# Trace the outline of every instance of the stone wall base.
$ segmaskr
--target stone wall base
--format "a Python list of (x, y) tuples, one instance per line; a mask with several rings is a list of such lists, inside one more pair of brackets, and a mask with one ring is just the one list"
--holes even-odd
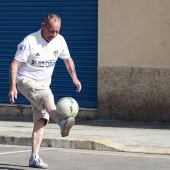
[(154, 68), (120, 67), (98, 67), (98, 110), (97, 117), (103, 119), (110, 119), (130, 121), (169, 122), (170, 122), (170, 69), (158, 68)]
[[(32, 110), (30, 105), (16, 105), (4, 104), (0, 104), (0, 116), (17, 116), (15, 117), (21, 116), (28, 117), (32, 117)], [(80, 108), (79, 111), (79, 112), (76, 118), (79, 119), (87, 120), (90, 119), (95, 119), (97, 116), (97, 109)]]

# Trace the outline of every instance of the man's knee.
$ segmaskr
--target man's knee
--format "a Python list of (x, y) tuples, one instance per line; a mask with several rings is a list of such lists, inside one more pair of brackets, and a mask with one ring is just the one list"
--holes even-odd
[(43, 118), (40, 119), (34, 123), (35, 126), (44, 127), (47, 123), (48, 120)]

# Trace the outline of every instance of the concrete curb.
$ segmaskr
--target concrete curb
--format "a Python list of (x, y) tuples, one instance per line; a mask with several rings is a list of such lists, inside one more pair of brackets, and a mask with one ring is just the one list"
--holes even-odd
[[(114, 144), (108, 141), (101, 139), (95, 139), (97, 140), (87, 138), (73, 139), (54, 139), (44, 138), (42, 142), (41, 148), (42, 147), (61, 148), (72, 149), (76, 149), (95, 150), (105, 151), (124, 152), (139, 153), (154, 154), (158, 154), (169, 155), (170, 153), (170, 149), (168, 148), (147, 147), (141, 146), (125, 146), (117, 144)], [(31, 146), (31, 138), (27, 137), (18, 137), (0, 136), (0, 144), (11, 145), (18, 145)]]
[[(76, 149), (94, 150), (109, 151), (122, 151), (117, 149), (112, 146), (107, 146), (104, 141), (102, 144), (102, 142), (89, 139), (54, 139), (44, 138), (42, 141), (41, 147), (46, 147), (59, 148)], [(0, 144), (11, 145), (18, 145), (31, 146), (31, 138), (29, 137), (16, 137), (10, 136), (12, 137), (6, 136), (0, 136)]]

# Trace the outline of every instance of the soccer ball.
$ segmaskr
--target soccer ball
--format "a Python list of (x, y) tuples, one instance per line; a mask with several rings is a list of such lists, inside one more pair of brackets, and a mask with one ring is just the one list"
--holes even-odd
[(79, 106), (76, 100), (70, 97), (64, 97), (62, 98), (58, 101), (56, 106), (58, 115), (63, 119), (66, 119), (70, 117), (74, 117), (75, 118), (78, 113), (79, 110)]

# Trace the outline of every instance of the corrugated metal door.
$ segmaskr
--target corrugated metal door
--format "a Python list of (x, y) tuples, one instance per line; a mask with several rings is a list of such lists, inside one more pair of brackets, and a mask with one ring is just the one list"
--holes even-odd
[[(51, 1), (45, 0), (38, 1), (32, 0), (12, 0), (1, 0), (0, 3), (0, 65), (1, 70), (0, 73), (0, 92), (1, 96), (0, 99), (0, 103), (9, 103), (8, 95), (9, 89), (9, 85), (8, 74), (9, 66), (13, 58), (16, 51), (17, 44), (27, 35), (40, 29), (44, 17), (49, 13), (56, 13), (60, 15), (62, 19), (62, 25), (60, 33), (64, 36), (66, 40), (72, 57), (75, 63), (76, 67), (77, 74), (83, 86), (82, 93), (75, 93), (76, 87), (72, 83), (69, 73), (68, 73), (62, 60), (61, 59), (57, 62), (53, 76), (53, 80), (51, 85), (55, 98), (56, 102), (62, 97), (69, 96), (73, 97), (79, 102), (80, 107), (97, 108), (97, 49), (98, 5), (98, 0), (52, 0)], [(29, 102), (20, 94), (19, 94), (15, 104), (29, 104)]]

